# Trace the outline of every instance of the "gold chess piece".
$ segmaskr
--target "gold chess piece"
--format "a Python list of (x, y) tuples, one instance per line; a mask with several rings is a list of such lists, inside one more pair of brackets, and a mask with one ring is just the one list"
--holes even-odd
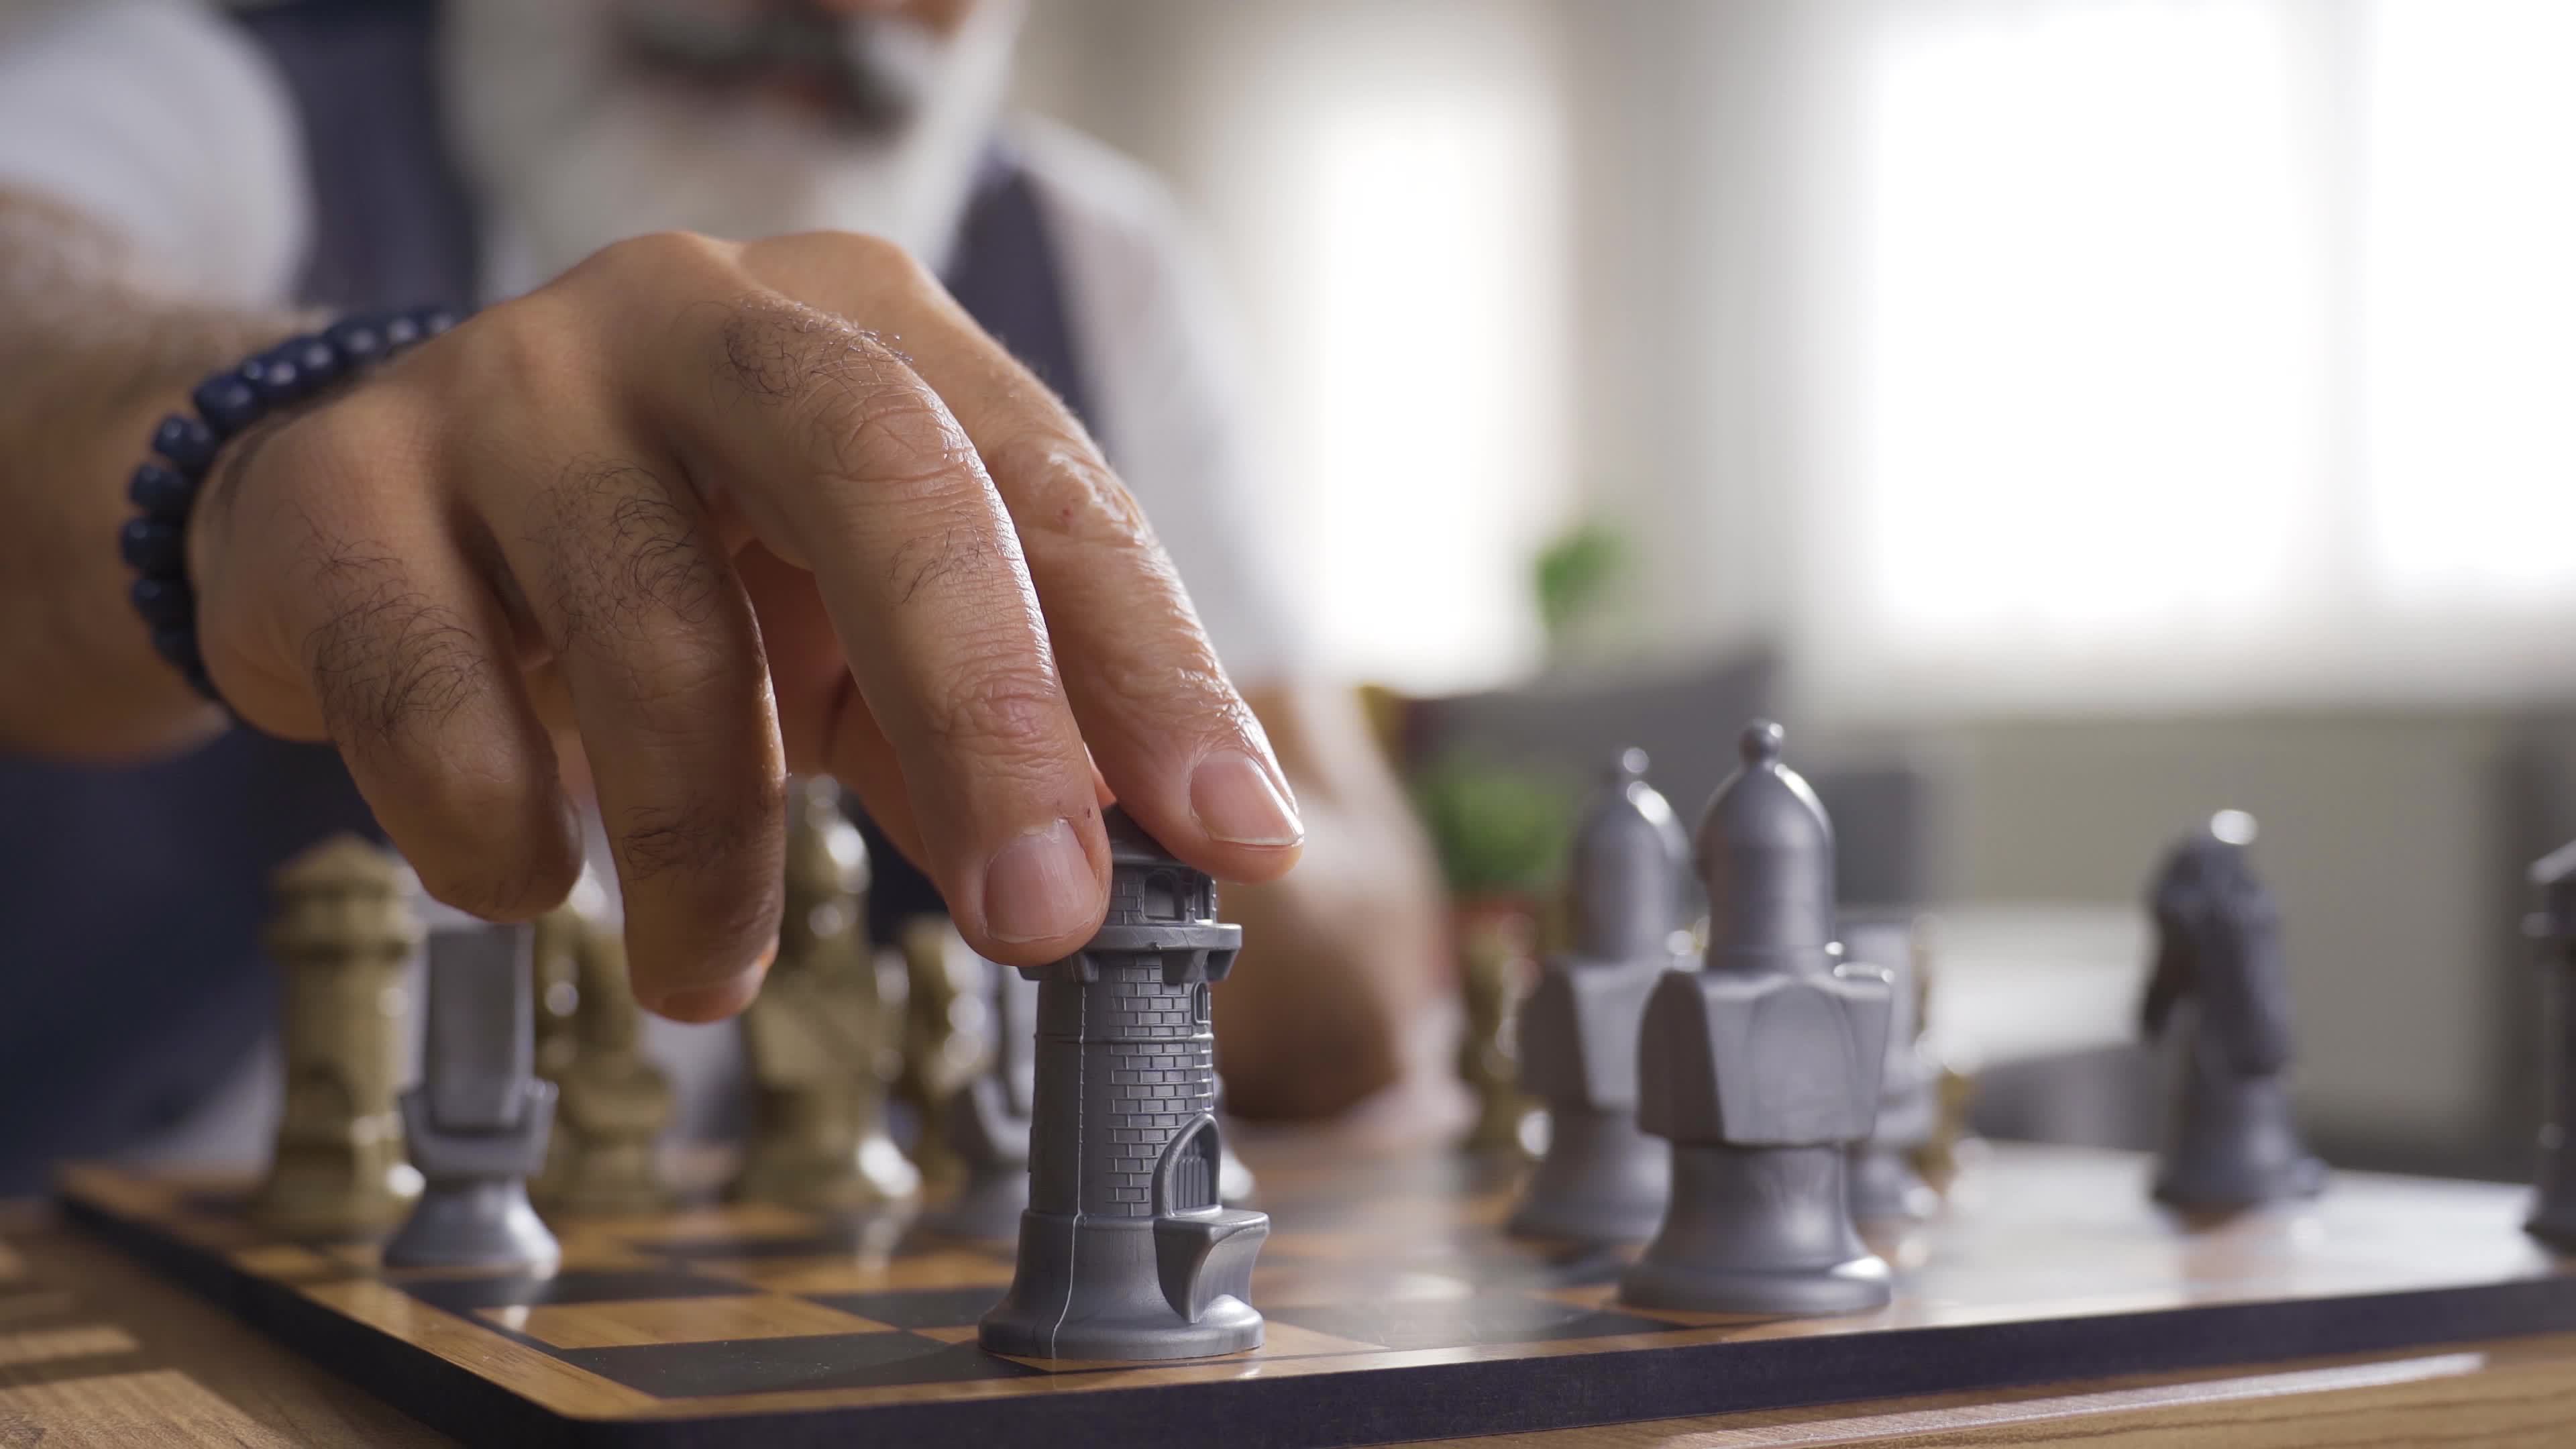
[(990, 968), (965, 943), (945, 916), (920, 916), (905, 923), (901, 947), (906, 994), (897, 1096), (914, 1110), (921, 1127), (912, 1157), (929, 1194), (943, 1197), (963, 1183), (969, 1170), (955, 1143), (954, 1113), (960, 1109), (957, 1097), (990, 1063), (993, 1053), (983, 977)]
[(395, 1079), (402, 1034), (411, 1017), (402, 973), (425, 936), (411, 900), (416, 881), (397, 856), (355, 836), (343, 835), (317, 845), (282, 866), (272, 878), (274, 906), (264, 941), (282, 976), (285, 1103), (271, 1169), (251, 1202), (251, 1215), (264, 1226), (290, 1234), (337, 1235), (389, 1227), (401, 1219), (418, 1188), (418, 1175), (404, 1161)]
[(864, 842), (842, 812), (839, 786), (828, 780), (807, 780), (790, 789), (784, 911), (779, 952), (761, 993), (743, 1015), (744, 1035), (756, 1088), (755, 1129), (742, 1171), (731, 1188), (733, 1197), (809, 1209), (863, 1208), (909, 1199), (919, 1191), (920, 1176), (886, 1132), (884, 1109), (894, 1068), (894, 1024), (880, 993), (874, 958), (865, 937), (863, 902), (869, 876)]
[(588, 922), (580, 908), (570, 901), (534, 921), (531, 944), (535, 1071), (542, 1078), (560, 1084), (574, 1057), (577, 1036), (574, 1020), (579, 1004), (580, 959)]
[(1915, 1171), (1946, 1197), (1982, 1144), (1969, 1130), (1968, 1119), (1977, 1094), (1977, 1082), (1974, 1076), (1945, 1061), (1939, 1066), (1935, 1089), (1939, 1110), (1938, 1125), (1932, 1137), (1909, 1153)]
[(1477, 1097), (1477, 1118), (1460, 1144), (1471, 1152), (1527, 1152), (1525, 1130), (1535, 1104), (1520, 1090), (1514, 1019), (1518, 1002), (1534, 970), (1534, 926), (1530, 919), (1516, 912), (1479, 912), (1462, 921), (1461, 959), (1467, 1028), (1458, 1051), (1457, 1072)]
[[(558, 1085), (559, 1095), (546, 1167), (531, 1187), (534, 1200), (550, 1213), (630, 1216), (665, 1210), (674, 1195), (659, 1170), (658, 1147), (675, 1109), (675, 1094), (667, 1076), (642, 1050), (642, 1020), (629, 983), (624, 943), (618, 931), (567, 904), (538, 921), (540, 1022), (552, 1011), (560, 1015), (553, 1070), (546, 1066), (547, 1035), (540, 1028), (540, 1070)], [(544, 953), (549, 943), (558, 946), (557, 974), (550, 979)]]
[(1972, 1063), (1966, 1068), (1940, 1051), (1932, 1026), (1933, 987), (1937, 978), (1939, 933), (1937, 918), (1926, 917), (1917, 922), (1915, 947), (1919, 964), (1915, 974), (1917, 1023), (1919, 1047), (1932, 1073), (1932, 1091), (1936, 1108), (1933, 1129), (1925, 1140), (1907, 1150), (1914, 1171), (1946, 1198), (1968, 1164), (1980, 1154), (1984, 1144), (1970, 1130), (1969, 1120), (1979, 1089)]

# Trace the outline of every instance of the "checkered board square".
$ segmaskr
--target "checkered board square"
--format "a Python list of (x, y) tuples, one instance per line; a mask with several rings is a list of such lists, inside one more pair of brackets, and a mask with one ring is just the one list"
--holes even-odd
[(1631, 1309), (1615, 1302), (1616, 1276), (1634, 1250), (1513, 1241), (1501, 1231), (1514, 1184), (1492, 1164), (1435, 1154), (1379, 1161), (1293, 1145), (1255, 1163), (1275, 1226), (1252, 1280), (1268, 1341), (1245, 1356), (1150, 1365), (1040, 1361), (984, 1353), (974, 1326), (1011, 1280), (1010, 1245), (943, 1241), (892, 1217), (819, 1217), (771, 1207), (704, 1205), (653, 1218), (559, 1222), (565, 1264), (551, 1275), (386, 1271), (369, 1242), (277, 1240), (243, 1217), (244, 1185), (84, 1167), (66, 1178), (67, 1212), (336, 1371), (468, 1442), (796, 1446), (869, 1441), (983, 1446), (1026, 1438), (1218, 1439), (1230, 1445), (1375, 1442), (1878, 1397), (2576, 1328), (2576, 1282), (2516, 1231), (2522, 1194), (2509, 1188), (2348, 1175), (2319, 1204), (2221, 1222), (2184, 1222), (2145, 1203), (2142, 1162), (2114, 1154), (2005, 1150), (1958, 1188), (1942, 1220), (1877, 1244), (1899, 1271), (1899, 1301), (1887, 1311), (1839, 1319), (1765, 1320)]

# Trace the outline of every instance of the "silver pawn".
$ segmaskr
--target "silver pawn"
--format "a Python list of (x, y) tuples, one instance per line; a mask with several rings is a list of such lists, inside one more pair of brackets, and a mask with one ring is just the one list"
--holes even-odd
[(1680, 919), (1680, 871), (1687, 846), (1669, 803), (1645, 781), (1646, 754), (1624, 749), (1584, 808), (1570, 852), (1573, 950), (1548, 959), (1518, 1018), (1522, 1086), (1546, 1105), (1550, 1124), (1546, 1151), (1534, 1168), (1507, 1229), (1519, 1236), (1622, 1242), (1649, 1237), (1663, 1214), (1670, 1181), (1670, 1151), (1637, 1127), (1637, 1043), (1648, 997), (1660, 977), (1678, 963), (1673, 942)]

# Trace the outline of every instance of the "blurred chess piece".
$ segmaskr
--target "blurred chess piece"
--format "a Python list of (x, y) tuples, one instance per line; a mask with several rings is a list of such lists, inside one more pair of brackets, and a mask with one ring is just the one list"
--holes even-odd
[[(977, 1169), (972, 1158), (960, 1152), (960, 1094), (994, 1062), (995, 966), (971, 951), (945, 916), (926, 915), (912, 918), (904, 925), (901, 952), (905, 992), (895, 1096), (913, 1110), (919, 1127), (912, 1160), (930, 1197), (949, 1197), (960, 1191)], [(1007, 1153), (1011, 1130), (994, 1124), (1002, 1134), (993, 1150)], [(1005, 1233), (1017, 1231), (1015, 1215)]]
[[(531, 981), (535, 1071), (540, 1078), (556, 1085), (559, 1093), (576, 1054), (578, 1034), (574, 1019), (580, 1004), (580, 960), (588, 927), (580, 899), (594, 882), (586, 869), (572, 899), (536, 919), (531, 930)], [(556, 1208), (556, 1191), (565, 1174), (563, 1159), (574, 1150), (574, 1133), (566, 1129), (559, 1110), (555, 1130), (550, 1134), (548, 1162), (529, 1188), (534, 1202), (550, 1211)]]
[(634, 1216), (668, 1209), (674, 1195), (660, 1172), (659, 1144), (675, 1113), (675, 1093), (665, 1073), (643, 1053), (641, 1012), (631, 993), (623, 937), (614, 925), (589, 916), (578, 891), (575, 899), (537, 922), (540, 964), (551, 947), (570, 970), (539, 991), (541, 1024), (552, 1007), (562, 1012), (551, 1069), (547, 1068), (546, 1033), (540, 1030), (540, 1069), (560, 1090), (547, 1166), (531, 1189), (537, 1203), (548, 1211), (579, 1215)]
[(382, 1249), (387, 1267), (550, 1271), (560, 1260), (560, 1246), (529, 1203), (527, 1184), (546, 1160), (557, 1089), (535, 1075), (530, 927), (468, 920), (431, 931), (421, 1079), (400, 1101), (405, 1143), (425, 1182), (408, 1218)]
[(1547, 1149), (1530, 1175), (1508, 1228), (1517, 1235), (1600, 1241), (1638, 1240), (1651, 1236), (1662, 1216), (1669, 1186), (1670, 1150), (1636, 1126), (1638, 1040), (1647, 999), (1661, 976), (1677, 964), (1674, 946), (1681, 919), (1681, 869), (1688, 844), (1666, 800), (1645, 781), (1646, 755), (1630, 748), (1622, 752), (1585, 807), (1572, 843), (1569, 877), (1573, 947), (1550, 956), (1519, 1016), (1519, 1066), (1523, 1085), (1546, 1104), (1549, 1122)]
[(1926, 1075), (1932, 1122), (1924, 1138), (1905, 1149), (1906, 1164), (1940, 1197), (1948, 1197), (1969, 1165), (1983, 1153), (1986, 1144), (1971, 1131), (1970, 1118), (1978, 1093), (1975, 1061), (1944, 1050), (1933, 1031), (1931, 1007), (1936, 966), (1937, 922), (1929, 917), (1918, 919), (1911, 943), (1915, 966), (1916, 1054)]
[[(539, 917), (532, 926), (531, 973), (536, 1071), (541, 1078), (560, 1084), (576, 1053), (578, 1035), (574, 1019), (580, 1003), (580, 959), (589, 927), (580, 899), (594, 883), (586, 871), (571, 900)], [(555, 1141), (558, 1148), (563, 1142), (559, 1133)]]
[(1534, 1105), (1521, 1089), (1515, 1023), (1517, 1002), (1534, 972), (1535, 922), (1528, 913), (1508, 906), (1468, 908), (1460, 915), (1460, 952), (1466, 1028), (1458, 1049), (1457, 1073), (1474, 1095), (1477, 1116), (1459, 1146), (1473, 1153), (1517, 1154), (1527, 1152), (1526, 1128)]
[[(996, 1241), (1015, 1240), (1029, 1200), (1029, 1138), (1033, 1105), (1037, 982), (976, 956), (981, 982), (971, 998), (981, 1009), (971, 1014), (980, 1025), (976, 1067), (944, 1097), (935, 1126), (950, 1151), (946, 1160), (962, 1166), (962, 1176), (943, 1206), (926, 1220), (933, 1229), (952, 1237)], [(939, 950), (952, 955), (966, 949), (948, 922), (924, 921), (920, 928), (940, 932)], [(963, 1025), (951, 1043), (966, 1039)]]
[(1975, 1073), (1935, 1054), (1934, 1098), (1936, 1107), (1935, 1124), (1931, 1137), (1907, 1153), (1911, 1166), (1937, 1193), (1950, 1196), (1969, 1164), (1985, 1147), (1970, 1129), (1970, 1117), (1978, 1091)]
[(1924, 945), (1925, 924), (1915, 919), (1860, 916), (1846, 921), (1841, 936), (1847, 960), (1889, 972), (1892, 1009), (1875, 1123), (1869, 1140), (1851, 1149), (1850, 1199), (1855, 1217), (1862, 1222), (1924, 1220), (1937, 1213), (1941, 1197), (1917, 1168), (1913, 1154), (1933, 1140), (1941, 1125), (1937, 1067), (1923, 1037), (1928, 987)]
[(732, 1197), (808, 1209), (863, 1209), (910, 1199), (921, 1180), (886, 1131), (885, 1110), (893, 1063), (893, 1022), (882, 1000), (874, 956), (865, 940), (863, 903), (869, 868), (861, 836), (842, 812), (839, 785), (819, 778), (796, 783), (790, 790), (784, 913), (778, 955), (760, 994), (742, 1016), (755, 1089), (755, 1128)]
[(1781, 762), (1783, 731), (1758, 721), (1739, 740), (1742, 763), (1714, 795), (1693, 841), (1711, 908), (1709, 943), (1701, 970), (1666, 973), (1648, 999), (1640, 1052), (1640, 1123), (1673, 1145), (1670, 1206), (1654, 1239), (1619, 1281), (1619, 1301), (1642, 1307), (1697, 1311), (1806, 1314), (1861, 1311), (1885, 1305), (1891, 1297), (1890, 1270), (1858, 1237), (1848, 1202), (1847, 1151), (1872, 1131), (1891, 1011), (1888, 977), (1872, 965), (1845, 962), (1834, 938), (1835, 845), (1830, 822), (1806, 781)]
[(2530, 877), (2539, 894), (2539, 908), (2526, 925), (2538, 948), (2538, 963), (2544, 971), (2544, 1067), (2547, 1113), (2541, 1133), (2533, 1203), (2525, 1230), (2560, 1252), (2576, 1252), (2576, 1143), (2569, 1139), (2576, 1130), (2576, 844), (2569, 844), (2532, 866)]
[(2158, 872), (2150, 897), (2158, 948), (2141, 1015), (2145, 1037), (2168, 1045), (2177, 1088), (2153, 1187), (2155, 1198), (2178, 1207), (2219, 1210), (2314, 1194), (2324, 1186), (2325, 1167), (2306, 1152), (2293, 1119), (2286, 1078), (2291, 1053), (2289, 988), (2276, 906), (2251, 869), (2245, 848), (2255, 836), (2254, 820), (2240, 811), (2223, 811), (2174, 847)]
[(398, 857), (355, 836), (340, 836), (307, 850), (279, 869), (272, 880), (274, 906), (264, 941), (280, 972), (286, 1081), (284, 1107), (271, 1169), (251, 1202), (251, 1215), (265, 1227), (289, 1234), (341, 1235), (383, 1228), (402, 1218), (419, 1180), (403, 1159), (395, 1090), (402, 1035), (410, 1019), (403, 972), (424, 935), (410, 898), (417, 885)]

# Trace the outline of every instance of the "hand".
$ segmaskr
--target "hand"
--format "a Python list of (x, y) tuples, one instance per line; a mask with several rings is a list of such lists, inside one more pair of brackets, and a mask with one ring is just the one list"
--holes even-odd
[(1270, 880), (1293, 865), (1302, 831), (1265, 735), (1227, 680), (1147, 522), (1075, 420), (898, 248), (863, 236), (814, 234), (739, 245), (674, 234), (610, 246), (542, 290), (485, 311), (364, 381), (234, 442), (219, 461), (189, 532), (203, 655), (218, 686), (245, 720), (274, 734), (335, 742), (379, 820), (437, 898), (493, 919), (530, 917), (567, 895), (580, 857), (556, 736), (587, 758), (625, 896), (633, 983), (647, 1007), (689, 1021), (730, 1015), (754, 995), (777, 939), (786, 772), (837, 774), (941, 887), (968, 942), (1004, 963), (1040, 964), (1076, 949), (1102, 921), (1109, 864), (1098, 808), (1112, 796), (1184, 860), (1231, 880)]

